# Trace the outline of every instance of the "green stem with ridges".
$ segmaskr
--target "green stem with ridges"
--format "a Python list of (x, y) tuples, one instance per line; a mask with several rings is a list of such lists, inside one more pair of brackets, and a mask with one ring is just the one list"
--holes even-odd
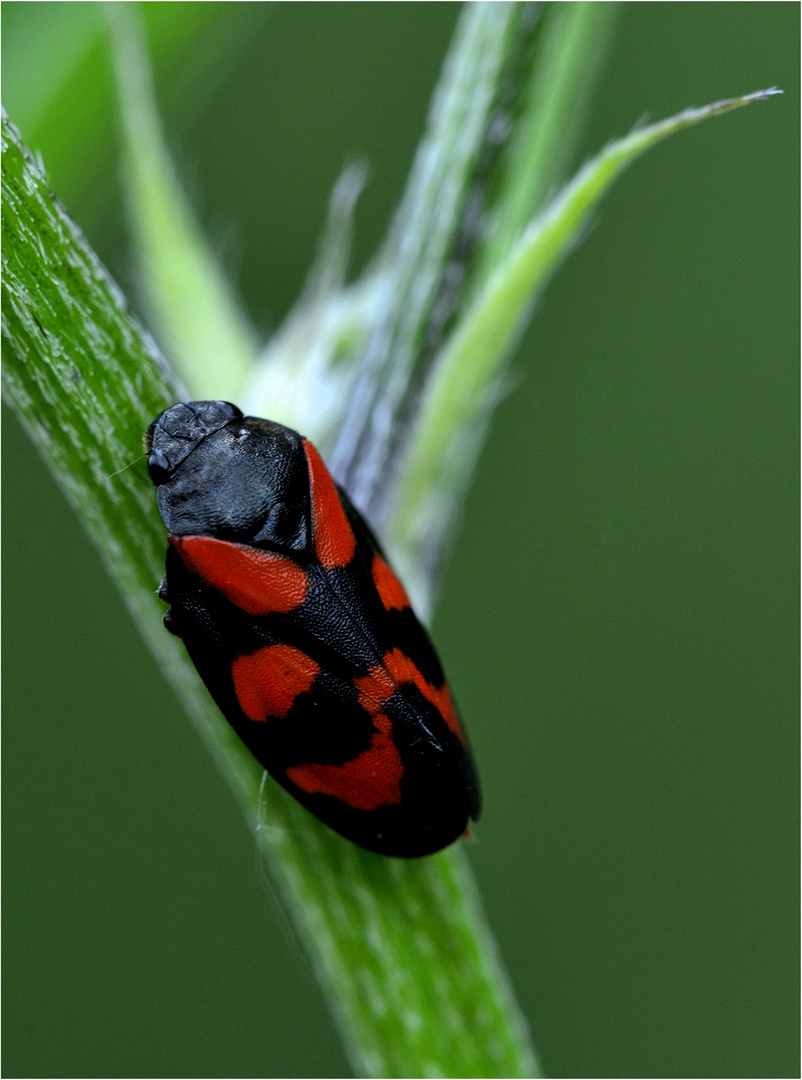
[(155, 588), (162, 573), (165, 538), (141, 464), (142, 432), (152, 418), (178, 395), (157, 354), (127, 310), (125, 301), (76, 228), (50, 193), (43, 174), (4, 117), (2, 153), (4, 391), (85, 525), (140, 629), (236, 795), (267, 856), (270, 871), (338, 1019), (358, 1076), (531, 1076), (535, 1070), (524, 1024), (502, 972), (459, 846), (426, 860), (392, 860), (364, 852), (325, 828), (269, 780), (260, 796), (263, 771), (210, 701), (180, 644), (162, 630)]

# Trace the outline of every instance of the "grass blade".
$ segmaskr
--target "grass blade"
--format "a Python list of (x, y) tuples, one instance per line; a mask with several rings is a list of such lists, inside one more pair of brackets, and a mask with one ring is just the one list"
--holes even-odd
[(200, 230), (176, 176), (161, 130), (142, 28), (135, 4), (107, 3), (106, 8), (110, 26), (124, 146), (125, 176), (129, 215), (140, 262), (142, 287), (154, 328), (166, 352), (193, 397), (239, 400), (245, 379), (257, 355), (256, 338), (240, 308), (228, 282)]
[(499, 169), (499, 194), (490, 206), (486, 242), (472, 274), (477, 283), (484, 283), (505, 257), (527, 224), (564, 179), (572, 159), (598, 73), (618, 15), (619, 4), (580, 0), (574, 3), (554, 3), (547, 5), (532, 64), (531, 76), (523, 87), (522, 102)]
[(417, 598), (427, 596), (439, 566), (442, 550), (476, 458), (499, 377), (528, 318), (534, 299), (575, 242), (593, 209), (622, 170), (655, 143), (684, 128), (780, 92), (767, 90), (686, 111), (609, 144), (599, 155), (585, 165), (542, 214), (533, 220), (477, 297), (441, 350), (410, 446), (391, 533), (399, 546), (393, 551)]

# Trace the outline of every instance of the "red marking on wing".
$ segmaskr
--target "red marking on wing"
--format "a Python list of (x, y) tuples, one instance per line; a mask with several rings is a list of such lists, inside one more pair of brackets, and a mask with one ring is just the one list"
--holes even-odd
[(179, 553), (188, 569), (229, 600), (251, 615), (266, 615), (276, 613), (287, 613), (304, 602), (308, 588), (307, 572), (291, 560), (272, 552), (265, 551), (246, 545), (203, 536), (170, 536), (170, 541)]
[(360, 705), (372, 713), (381, 708), (397, 689), (396, 683), (384, 666), (378, 665), (370, 670), (368, 675), (354, 679), (354, 685), (358, 692)]
[(385, 561), (379, 554), (375, 554), (372, 563), (372, 577), (380, 598), (386, 610), (403, 609), (411, 605), (405, 591), (398, 578)]
[(404, 770), (400, 755), (392, 739), (392, 723), (386, 715), (376, 712), (373, 717), (374, 729), (370, 748), (343, 765), (308, 763), (286, 769), (288, 778), (301, 789), (310, 794), (319, 792), (336, 798), (356, 809), (370, 811), (389, 805), (398, 805), (402, 800), (400, 785)]
[(414, 664), (401, 650), (395, 649), (386, 653), (381, 664), (372, 668), (368, 674), (354, 680), (360, 703), (371, 715), (374, 727), (370, 748), (342, 766), (308, 762), (287, 769), (287, 778), (308, 794), (319, 792), (339, 799), (356, 809), (371, 810), (401, 802), (400, 782), (404, 773), (403, 763), (392, 738), (392, 722), (382, 709), (402, 684), (413, 684), (433, 704), (451, 729), (462, 741), (463, 735), (447, 687), (437, 688), (428, 683)]
[(299, 649), (286, 645), (277, 644), (263, 647), (251, 654), (237, 657), (232, 664), (232, 673), (236, 695), (243, 711), (251, 720), (260, 722), (272, 717), (282, 718), (286, 716), (298, 695), (310, 689), (320, 669), (318, 664)]
[(414, 684), (427, 700), (436, 708), (452, 731), (463, 741), (464, 737), (450, 694), (446, 685), (436, 688), (425, 679), (415, 664), (400, 649), (393, 649), (385, 654), (381, 665), (372, 668), (368, 675), (355, 680), (361, 704), (371, 710), (382, 706), (402, 684)]
[(347, 565), (354, 556), (357, 543), (341, 503), (333, 480), (316, 449), (304, 438), (303, 443), (309, 469), (314, 541), (317, 558), (326, 570)]

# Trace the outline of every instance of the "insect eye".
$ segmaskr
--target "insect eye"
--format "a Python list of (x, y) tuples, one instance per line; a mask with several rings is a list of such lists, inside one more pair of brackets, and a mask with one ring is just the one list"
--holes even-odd
[(148, 475), (153, 483), (158, 486), (164, 483), (169, 479), (170, 473), (170, 466), (167, 457), (160, 451), (154, 451), (148, 456), (147, 467)]

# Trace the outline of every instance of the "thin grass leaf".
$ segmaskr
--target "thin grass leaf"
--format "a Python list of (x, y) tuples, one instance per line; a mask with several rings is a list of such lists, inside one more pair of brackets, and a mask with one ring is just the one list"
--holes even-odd
[(499, 164), (498, 193), (491, 199), (484, 231), (485, 240), (472, 271), (473, 280), (481, 286), (506, 256), (526, 225), (563, 181), (573, 158), (599, 70), (619, 12), (619, 4), (580, 0), (572, 3), (551, 3), (546, 6), (530, 69), (530, 77), (523, 82), (519, 114), (510, 120), (513, 128)]
[(609, 144), (597, 157), (587, 163), (541, 215), (531, 222), (443, 346), (409, 448), (409, 455), (400, 485), (396, 513), (390, 533), (398, 545), (393, 551), (415, 597), (425, 600), (430, 593), (456, 510), (465, 490), (498, 389), (498, 380), (528, 319), (535, 298), (557, 266), (575, 244), (590, 213), (622, 170), (655, 143), (684, 128), (780, 92), (772, 89), (685, 111)]
[(263, 771), (210, 701), (179, 643), (163, 632), (155, 589), (162, 572), (165, 539), (150, 487), (140, 466), (142, 430), (155, 414), (179, 395), (152, 345), (128, 313), (123, 297), (48, 189), (43, 174), (4, 115), (2, 149), (3, 298), (4, 390), (58, 481), (80, 515), (150, 647), (200, 731), (259, 838), (279, 894), (320, 979), (358, 1075), (391, 1076), (513, 1077), (535, 1075), (536, 1067), (523, 1020), (510, 991), (484, 920), (460, 846), (424, 860), (392, 860), (362, 851), (318, 823), (270, 780), (262, 787)]
[(257, 356), (257, 339), (216, 259), (206, 243), (180, 185), (164, 141), (155, 100), (141, 21), (136, 5), (112, 2), (105, 5), (113, 43), (112, 53), (118, 89), (125, 164), (124, 174), (129, 213), (141, 267), (141, 282), (155, 333), (193, 398), (216, 398), (239, 400), (246, 377)]

